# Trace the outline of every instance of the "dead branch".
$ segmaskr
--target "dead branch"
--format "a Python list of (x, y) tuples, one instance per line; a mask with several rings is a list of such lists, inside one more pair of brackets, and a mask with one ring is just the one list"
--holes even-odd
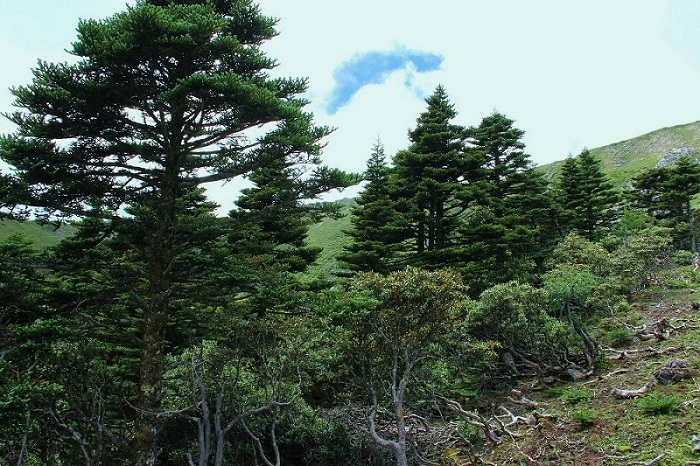
[(690, 438), (690, 440), (693, 445), (693, 452), (698, 453), (700, 453), (700, 437), (699, 439), (697, 435), (692, 435)]
[(444, 401), (449, 409), (457, 414), (465, 421), (469, 424), (481, 430), (484, 434), (487, 440), (494, 444), (498, 444), (504, 441), (503, 434), (506, 433), (504, 429), (503, 424), (498, 421), (498, 425), (494, 425), (492, 420), (487, 419), (476, 413), (465, 410), (459, 402), (437, 395), (435, 396)]
[(645, 463), (643, 462), (634, 462), (630, 464), (636, 464), (644, 466), (653, 466), (659, 464), (661, 461), (666, 455), (666, 453), (662, 453), (655, 458), (650, 461)]
[[(494, 417), (500, 420), (501, 417), (509, 417), (511, 421), (504, 425), (505, 429), (506, 428), (522, 423), (529, 425), (532, 421), (532, 417), (525, 417), (516, 415), (511, 412), (506, 408), (500, 404), (499, 409), (505, 412), (505, 415), (498, 415)], [(515, 435), (511, 433), (506, 430), (507, 433), (513, 437), (517, 437), (520, 435)]]
[(628, 372), (630, 370), (628, 369), (618, 369), (603, 375), (599, 376), (592, 380), (590, 380), (584, 383), (584, 385), (592, 384), (613, 376)]
[(276, 419), (273, 417), (270, 429), (270, 440), (274, 456), (274, 464), (267, 456), (265, 450), (259, 437), (254, 434), (249, 428), (245, 420), (241, 420), (241, 424), (253, 443), (259, 457), (266, 466), (280, 466), (281, 462), (281, 458), (276, 433)]
[(629, 390), (613, 388), (611, 390), (611, 394), (617, 398), (624, 399), (636, 398), (648, 392), (653, 386), (653, 382), (648, 382), (642, 387), (638, 389), (634, 390)]
[(617, 353), (616, 355), (608, 356), (608, 359), (615, 360), (625, 360), (631, 357), (642, 357), (646, 355), (651, 355), (656, 356), (668, 354), (673, 353), (679, 351), (684, 348), (674, 347), (670, 347), (663, 349), (659, 350), (652, 347), (648, 347), (646, 348), (642, 348), (635, 350), (617, 350), (611, 348), (607, 350), (613, 353)]
[(529, 409), (535, 409), (539, 407), (538, 403), (527, 398), (523, 395), (521, 391), (514, 389), (510, 392), (517, 398), (513, 398), (511, 395), (506, 398), (513, 403), (524, 406)]
[(638, 336), (642, 340), (646, 340), (655, 339), (658, 341), (662, 341), (670, 338), (670, 332), (667, 328), (667, 320), (663, 318), (657, 321), (650, 324), (644, 324)]

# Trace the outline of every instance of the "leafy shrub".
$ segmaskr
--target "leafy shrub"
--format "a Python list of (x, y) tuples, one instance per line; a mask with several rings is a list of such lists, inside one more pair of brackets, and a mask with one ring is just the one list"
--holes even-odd
[(575, 411), (572, 414), (572, 419), (579, 423), (581, 429), (586, 429), (594, 425), (595, 421), (598, 417), (597, 413), (593, 410), (586, 408)]
[(692, 265), (694, 255), (692, 251), (686, 250), (678, 250), (673, 252), (671, 256), (671, 260), (673, 265), (682, 267)]
[(587, 401), (590, 397), (590, 391), (583, 389), (567, 389), (562, 392), (561, 398), (564, 403), (571, 405), (575, 405), (583, 401)]
[(635, 335), (627, 329), (621, 327), (619, 328), (612, 329), (605, 334), (603, 338), (608, 344), (614, 348), (619, 348), (625, 346), (630, 343), (630, 342)]
[(648, 415), (660, 415), (673, 413), (679, 409), (682, 401), (678, 396), (671, 394), (672, 395), (657, 394), (653, 393), (638, 400), (638, 406), (641, 411)]

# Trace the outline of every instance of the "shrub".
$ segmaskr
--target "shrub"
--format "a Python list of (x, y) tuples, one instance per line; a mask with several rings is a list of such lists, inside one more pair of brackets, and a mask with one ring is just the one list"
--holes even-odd
[(612, 329), (605, 334), (604, 339), (611, 346), (614, 348), (619, 348), (627, 345), (631, 341), (634, 336), (634, 334), (625, 328), (618, 328)]
[(682, 401), (678, 396), (671, 394), (672, 395), (657, 394), (653, 393), (638, 400), (638, 408), (644, 413), (648, 415), (658, 415), (669, 414), (678, 410)]
[(583, 401), (587, 401), (590, 397), (590, 391), (583, 389), (568, 389), (563, 391), (561, 398), (563, 402), (570, 405), (574, 405), (578, 404)]
[(593, 410), (585, 408), (584, 409), (578, 410), (572, 413), (572, 419), (580, 424), (580, 429), (586, 429), (594, 425), (595, 421), (598, 417), (597, 413)]

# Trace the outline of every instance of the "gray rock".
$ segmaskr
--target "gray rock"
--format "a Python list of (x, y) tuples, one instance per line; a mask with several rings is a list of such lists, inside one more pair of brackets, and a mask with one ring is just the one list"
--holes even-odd
[(670, 149), (666, 152), (661, 160), (657, 164), (657, 168), (661, 168), (672, 164), (678, 161), (682, 157), (695, 155), (695, 150), (693, 147), (685, 146)]

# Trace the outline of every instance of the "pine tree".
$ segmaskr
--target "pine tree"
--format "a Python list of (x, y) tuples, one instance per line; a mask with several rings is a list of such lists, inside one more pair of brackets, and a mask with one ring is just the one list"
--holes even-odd
[(347, 232), (352, 241), (344, 248), (344, 252), (339, 256), (339, 260), (347, 264), (351, 271), (370, 271), (383, 274), (396, 270), (401, 262), (402, 241), (407, 234), (401, 206), (391, 198), (390, 177), (390, 169), (387, 165), (383, 144), (378, 140), (372, 148), (371, 156), (367, 162), (365, 174), (366, 186), (355, 200), (355, 204), (351, 209), (351, 219), (352, 229)]
[[(414, 255), (412, 260), (417, 263), (428, 263), (435, 262), (435, 253), (447, 247), (452, 240), (451, 236), (467, 198), (468, 183), (463, 176), (469, 172), (470, 160), (464, 146), (466, 131), (464, 127), (451, 123), (457, 114), (449, 100), (443, 86), (438, 86), (434, 93), (426, 99), (427, 110), (418, 117), (416, 127), (409, 132), (410, 147), (396, 154), (394, 158), (393, 196), (404, 201), (407, 207), (406, 217), (411, 233), (409, 249)], [(434, 259), (423, 257), (426, 253)]]
[[(495, 215), (499, 217), (505, 215), (506, 204), (510, 195), (521, 192), (529, 187), (524, 180), (531, 176), (529, 171), (532, 167), (531, 157), (524, 152), (525, 144), (521, 140), (525, 132), (513, 126), (514, 121), (499, 113), (495, 112), (483, 118), (479, 126), (470, 130), (471, 141), (477, 151), (481, 153), (484, 160), (485, 177), (489, 182), (489, 203), (493, 206)], [(539, 188), (534, 186), (533, 190)]]
[(602, 169), (601, 162), (587, 150), (583, 150), (576, 158), (569, 158), (564, 162), (558, 184), (558, 194), (559, 202), (562, 207), (563, 225), (566, 230), (574, 230), (591, 240), (598, 238), (610, 230), (616, 215), (615, 207), (620, 198), (616, 190)]
[(695, 160), (687, 156), (681, 158), (673, 165), (653, 168), (639, 174), (632, 181), (632, 189), (628, 192), (632, 205), (645, 211), (649, 216), (657, 218), (667, 225), (674, 228), (674, 239), (677, 247), (689, 248), (694, 254), (698, 252), (696, 227), (695, 222), (695, 212), (692, 206), (692, 200), (700, 191), (700, 164)]
[[(142, 2), (104, 21), (82, 21), (71, 53), (77, 57), (75, 64), (39, 62), (31, 84), (13, 89), (19, 110), (9, 117), (19, 128), (16, 134), (0, 138), (0, 157), (15, 168), (12, 175), (3, 177), (3, 191), (13, 195), (1, 200), (7, 214), (17, 203), (34, 207), (39, 218), (94, 218), (93, 248), (113, 238), (122, 239), (118, 258), (139, 265), (125, 267), (133, 273), (123, 285), (133, 284), (135, 288), (114, 294), (113, 309), (132, 309), (140, 345), (140, 373), (138, 377), (138, 419), (132, 451), (135, 464), (155, 464), (159, 450), (156, 439), (160, 421), (153, 414), (160, 410), (164, 357), (171, 348), (165, 335), (169, 323), (184, 309), (206, 304), (231, 290), (192, 286), (202, 269), (184, 265), (204, 251), (202, 265), (217, 267), (211, 275), (226, 275), (222, 269), (231, 262), (210, 259), (222, 250), (210, 205), (191, 198), (202, 195), (198, 189), (207, 183), (233, 179), (283, 159), (291, 163), (318, 164), (322, 138), (329, 133), (329, 128), (313, 126), (312, 116), (303, 110), (306, 101), (298, 96), (306, 89), (305, 79), (269, 78), (269, 71), (276, 63), (261, 51), (262, 43), (275, 36), (274, 19), (263, 16), (249, 0)], [(176, 292), (188, 288), (189, 297)], [(200, 237), (188, 235), (203, 230)]]
[(490, 285), (516, 278), (521, 279), (541, 264), (548, 248), (553, 241), (551, 225), (552, 209), (547, 193), (547, 184), (542, 175), (535, 171), (521, 139), (525, 132), (514, 127), (514, 121), (499, 113), (494, 113), (482, 119), (478, 127), (469, 129), (471, 145), (482, 161), (477, 184), (481, 193), (477, 202), (473, 202), (463, 216), (459, 230), (459, 244), (454, 248), (453, 259), (469, 284), (472, 293), (477, 294)]

